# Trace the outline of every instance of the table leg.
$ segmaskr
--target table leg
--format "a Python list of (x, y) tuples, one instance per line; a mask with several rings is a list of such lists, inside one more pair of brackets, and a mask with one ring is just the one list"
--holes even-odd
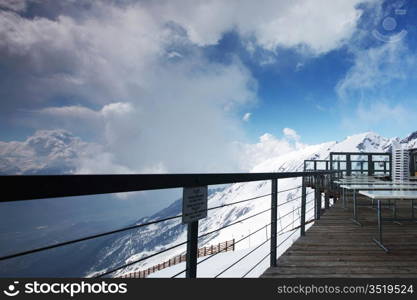
[(396, 224), (401, 225), (403, 224), (395, 219), (397, 219), (397, 208), (396, 203), (397, 205), (397, 200), (392, 200), (394, 201), (393, 210), (393, 217), (394, 221), (392, 221)]
[(377, 210), (378, 228), (378, 238), (373, 238), (373, 241), (386, 252), (389, 252), (388, 248), (387, 248), (383, 245), (382, 238), (383, 233), (382, 228), (382, 224), (381, 205), (381, 200), (377, 200)]
[(353, 200), (353, 222), (360, 226), (362, 226), (362, 224), (358, 221), (357, 216), (357, 212), (356, 195), (356, 191), (355, 189), (351, 190), (353, 191), (353, 196), (352, 194)]

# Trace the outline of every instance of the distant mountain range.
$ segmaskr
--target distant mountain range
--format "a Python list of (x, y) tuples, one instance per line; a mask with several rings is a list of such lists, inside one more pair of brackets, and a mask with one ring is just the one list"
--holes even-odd
[(48, 174), (66, 174), (74, 172), (80, 158), (88, 152), (92, 152), (99, 146), (91, 143), (84, 142), (79, 138), (64, 130), (39, 130), (32, 136), (23, 141), (0, 142), (0, 174), (21, 174), (25, 175)]

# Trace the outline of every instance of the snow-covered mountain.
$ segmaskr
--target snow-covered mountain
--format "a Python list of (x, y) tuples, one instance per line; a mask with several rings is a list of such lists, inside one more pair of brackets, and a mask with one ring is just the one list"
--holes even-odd
[(112, 154), (107, 151), (103, 145), (97, 143), (84, 141), (80, 138), (65, 130), (59, 129), (54, 130), (38, 130), (34, 134), (23, 141), (14, 141), (6, 142), (0, 141), (0, 175), (12, 175), (16, 174), (23, 175), (69, 174), (74, 173), (80, 174), (101, 173), (114, 173), (121, 174), (134, 173), (135, 171), (130, 169), (115, 162)]
[(17, 141), (5, 142), (0, 142), (0, 174), (23, 174), (27, 175), (46, 174), (55, 174), (72, 173), (76, 168), (77, 162), (82, 155), (87, 151), (93, 151), (93, 145), (89, 144), (74, 136), (70, 133), (64, 130), (39, 130), (32, 136), (21, 142)]
[[(97, 145), (85, 142), (64, 131), (56, 131), (39, 131), (32, 137), (23, 142), (0, 142), (0, 174), (32, 174), (71, 173), (78, 170), (79, 157), (89, 157), (93, 154), (102, 151)], [(99, 272), (117, 267), (186, 241), (186, 227), (181, 224), (181, 219), (175, 219), (115, 235), (101, 242), (99, 249), (89, 260), (88, 268), (84, 272), (84, 276), (91, 276)], [(417, 131), (404, 138), (389, 139), (372, 132), (368, 132), (351, 136), (340, 142), (329, 142), (316, 145), (304, 146), (297, 150), (275, 157), (271, 157), (256, 165), (250, 172), (281, 172), (302, 171), (304, 159), (327, 159), (330, 152), (360, 151), (365, 152), (389, 152), (394, 141), (404, 144), (409, 148), (417, 148)], [(232, 239), (239, 239), (268, 224), (270, 217), (268, 211), (250, 219), (244, 219), (270, 208), (270, 197), (266, 196), (255, 200), (210, 210), (206, 219), (200, 221), (199, 234), (204, 234), (233, 223), (235, 224), (220, 231), (209, 234), (200, 240), (200, 246), (215, 244)], [(242, 200), (269, 194), (271, 189), (270, 181), (257, 181), (259, 182), (239, 183), (218, 187), (214, 186), (210, 187), (209, 208), (225, 205)], [(285, 216), (278, 224), (278, 230), (283, 229), (298, 216), (299, 201), (290, 201), (300, 195), (300, 188), (279, 193), (279, 216)], [(114, 274), (116, 276), (136, 270), (140, 270), (166, 260), (185, 251), (185, 245), (133, 265)], [(134, 224), (138, 224), (181, 214), (181, 199), (178, 199), (169, 206), (151, 216), (137, 220)], [(265, 240), (269, 233), (268, 227), (243, 242), (236, 245), (236, 249), (245, 250)], [(281, 191), (294, 188), (300, 185), (301, 179), (280, 179), (277, 188)], [(311, 204), (306, 208), (312, 216)], [(313, 195), (309, 195), (307, 201), (312, 200)]]
[[(97, 272), (114, 268), (122, 264), (134, 261), (158, 251), (171, 247), (186, 240), (186, 227), (181, 224), (179, 220), (171, 220), (125, 233), (103, 249), (98, 255), (97, 264), (86, 274), (91, 276)], [(254, 167), (250, 172), (283, 172), (302, 171), (304, 159), (327, 159), (330, 152), (385, 152), (389, 151), (394, 140), (404, 144), (411, 148), (417, 146), (417, 131), (404, 139), (388, 139), (371, 132), (350, 136), (340, 142), (329, 142), (317, 145), (307, 146), (301, 149), (276, 157), (272, 157)], [(212, 234), (208, 235), (199, 241), (201, 246), (214, 244), (235, 238), (239, 238), (262, 227), (269, 222), (269, 214), (265, 213), (245, 221), (239, 222), (250, 216), (270, 208), (270, 197), (266, 197), (209, 211), (207, 218), (199, 221), (199, 235), (203, 234), (232, 223), (239, 223)], [(220, 206), (242, 200), (269, 194), (271, 189), (270, 181), (257, 181), (259, 182), (239, 183), (229, 185), (221, 190), (212, 192), (209, 198), (209, 207)], [(288, 215), (278, 225), (278, 230), (283, 229), (298, 213), (297, 209), (292, 216), (287, 213), (299, 207), (299, 201), (290, 201), (300, 195), (300, 188), (279, 194), (278, 203), (289, 203), (279, 207), (279, 215)], [(183, 246), (173, 250), (131, 266), (113, 274), (116, 276), (136, 270), (140, 270), (158, 263), (185, 251)], [(181, 198), (167, 208), (150, 217), (138, 220), (137, 224), (176, 215), (181, 213)], [(279, 180), (278, 186), (281, 191), (300, 186), (301, 178)], [(263, 231), (259, 236), (252, 237), (252, 245), (266, 239)], [(251, 246), (246, 243), (242, 243), (237, 249)], [(307, 201), (312, 200), (313, 195), (308, 195)]]

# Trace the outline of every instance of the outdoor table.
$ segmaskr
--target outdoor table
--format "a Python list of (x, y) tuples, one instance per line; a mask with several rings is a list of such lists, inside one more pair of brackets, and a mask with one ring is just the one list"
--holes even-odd
[[(377, 218), (378, 234), (377, 238), (373, 237), (373, 241), (386, 252), (389, 252), (389, 250), (383, 243), (383, 232), (382, 221), (416, 221), (414, 213), (414, 202), (417, 198), (417, 191), (403, 190), (393, 190), (389, 191), (385, 190), (384, 191), (380, 191), (359, 191), (359, 193), (373, 200), (377, 200)], [(381, 212), (381, 201), (384, 200), (403, 200), (401, 201), (411, 200), (411, 218), (383, 218)]]
[[(409, 184), (410, 185), (387, 184), (385, 185), (341, 185), (342, 191), (348, 190), (352, 191), (353, 212), (353, 216), (352, 221), (361, 226), (362, 225), (358, 220), (356, 196), (357, 191), (363, 191), (361, 190), (370, 191), (376, 190), (380, 191), (407, 190), (412, 190), (417, 191), (417, 184), (413, 185)], [(347, 207), (346, 206), (345, 194), (343, 192), (343, 199), (342, 197), (343, 204), (343, 208)], [(396, 208), (395, 204), (393, 212), (394, 214), (394, 219), (396, 216)], [(373, 206), (373, 199), (372, 204)]]

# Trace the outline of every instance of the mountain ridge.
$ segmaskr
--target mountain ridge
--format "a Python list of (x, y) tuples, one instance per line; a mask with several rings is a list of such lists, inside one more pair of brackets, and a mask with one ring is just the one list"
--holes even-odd
[[(294, 172), (303, 170), (304, 160), (319, 160), (328, 158), (330, 152), (388, 152), (393, 141), (405, 141), (398, 138), (386, 138), (371, 132), (348, 136), (345, 140), (338, 142), (328, 142), (316, 145), (310, 145), (283, 155), (267, 159), (253, 168), (249, 172)], [(119, 264), (123, 262), (128, 263), (144, 257), (150, 254), (173, 246), (186, 240), (186, 231), (184, 226), (174, 221), (168, 221), (154, 227), (150, 230), (131, 232), (129, 238), (121, 239), (108, 246), (100, 255), (108, 258), (108, 262), (112, 261), (109, 266), (99, 264), (87, 274), (91, 276), (96, 272), (115, 267), (115, 261)], [(200, 234), (211, 231), (217, 228), (236, 222), (269, 207), (270, 201), (268, 197), (266, 200), (252, 201), (240, 205), (228, 206), (209, 213), (208, 218), (200, 221)], [(209, 207), (218, 206), (270, 193), (270, 181), (257, 182), (238, 183), (227, 186), (221, 191), (216, 192), (209, 197)], [(212, 244), (240, 236), (242, 232), (246, 232), (257, 229), (263, 221), (268, 221), (269, 215), (254, 220), (244, 221), (248, 223), (234, 228), (229, 227), (200, 241), (200, 246)], [(279, 180), (279, 190), (286, 190), (299, 186), (300, 178)], [(115, 276), (144, 268), (158, 261), (150, 258), (149, 262), (140, 263), (115, 274)], [(299, 188), (295, 192), (291, 191), (279, 194), (279, 202), (290, 202), (295, 196), (299, 195)], [(154, 241), (158, 241), (158, 246), (153, 247), (145, 247), (145, 251), (141, 251), (139, 247), (134, 247), (143, 242), (144, 238), (150, 238)], [(184, 249), (169, 252), (165, 258), (182, 253)], [(402, 144), (415, 145), (417, 138), (408, 140)], [(108, 255), (110, 252), (114, 253), (117, 248), (117, 255)], [(284, 215), (288, 210), (279, 212)], [(130, 256), (125, 254), (128, 252), (133, 254)], [(281, 228), (286, 225), (281, 224)]]
[[(39, 131), (36, 136), (23, 142), (0, 142), (0, 174), (11, 174), (14, 169), (16, 174), (35, 174), (72, 173), (76, 169), (78, 156), (87, 153), (93, 153), (97, 146), (92, 143), (87, 143), (67, 132), (57, 130), (55, 131)], [(136, 260), (186, 241), (186, 226), (181, 224), (181, 219), (167, 221), (116, 235), (113, 239), (108, 239), (101, 244), (101, 248), (92, 259), (87, 271), (78, 276), (92, 276), (98, 272), (110, 269)], [(372, 132), (367, 132), (349, 136), (340, 141), (333, 141), (312, 145), (305, 145), (291, 152), (274, 157), (269, 157), (254, 167), (248, 172), (294, 172), (303, 170), (304, 160), (320, 160), (327, 159), (330, 152), (389, 152), (392, 144), (395, 140), (409, 148), (417, 148), (417, 130), (404, 138), (387, 138)], [(213, 244), (234, 238), (238, 239), (259, 227), (270, 217), (265, 214), (244, 222), (239, 221), (268, 208), (271, 200), (267, 197), (236, 205), (229, 206), (209, 211), (207, 219), (200, 221), (200, 234), (234, 223), (238, 224), (214, 233), (200, 240), (200, 246)], [(269, 180), (259, 182), (237, 183), (224, 186), (211, 190), (209, 198), (209, 207), (219, 206), (262, 195), (268, 195), (271, 189)], [(185, 251), (183, 246), (138, 264), (133, 265), (126, 269), (115, 273), (114, 276), (146, 268)], [(163, 209), (148, 217), (137, 219), (132, 225), (139, 224), (162, 218), (180, 214), (181, 210), (181, 199), (177, 199)], [(290, 189), (300, 185), (300, 178), (279, 180), (279, 191)], [(300, 188), (292, 191), (279, 193), (279, 203), (288, 203), (295, 197), (299, 196)], [(286, 204), (288, 208), (279, 211), (279, 215), (284, 215), (293, 208), (292, 204)], [(249, 246), (240, 244), (236, 248)], [(4, 160), (8, 160), (4, 169)], [(286, 224), (279, 224), (282, 229)], [(252, 244), (258, 240), (254, 237)], [(29, 162), (28, 166), (24, 165)]]

